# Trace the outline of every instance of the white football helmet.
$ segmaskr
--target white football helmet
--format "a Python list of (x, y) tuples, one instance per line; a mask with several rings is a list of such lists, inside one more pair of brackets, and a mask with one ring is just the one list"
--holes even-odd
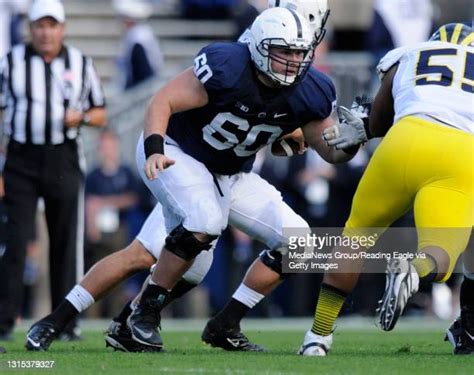
[[(257, 69), (273, 80), (281, 85), (288, 86), (296, 83), (302, 79), (311, 65), (314, 51), (314, 36), (305, 18), (300, 14), (290, 9), (279, 7), (264, 10), (255, 20), (250, 28), (250, 34), (248, 42), (248, 47), (253, 61)], [(302, 61), (298, 62), (284, 59), (271, 54), (272, 47), (301, 51), (305, 53)], [(272, 61), (275, 61), (286, 66), (285, 74), (274, 72), (272, 68)], [(297, 74), (289, 74), (290, 70), (294, 71), (297, 66)]]
[(296, 11), (304, 16), (308, 21), (311, 29), (315, 36), (315, 45), (318, 45), (324, 37), (326, 33), (325, 25), (328, 19), (330, 12), (328, 8), (328, 0), (268, 0), (268, 8), (279, 7), (284, 7)]

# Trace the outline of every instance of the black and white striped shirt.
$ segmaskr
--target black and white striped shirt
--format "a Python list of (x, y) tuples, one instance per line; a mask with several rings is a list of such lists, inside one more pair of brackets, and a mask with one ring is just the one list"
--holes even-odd
[(69, 108), (85, 112), (93, 107), (102, 107), (106, 104), (99, 78), (93, 66), (92, 59), (83, 55), (78, 49), (64, 45), (60, 54), (48, 64), (34, 51), (30, 44), (21, 44), (13, 48), (2, 60), (0, 66), (0, 108), (4, 110), (4, 133), (12, 139), (20, 143), (54, 145), (63, 143), (68, 139), (75, 139), (78, 134), (78, 129), (69, 129), (64, 126), (64, 120), (65, 110)]

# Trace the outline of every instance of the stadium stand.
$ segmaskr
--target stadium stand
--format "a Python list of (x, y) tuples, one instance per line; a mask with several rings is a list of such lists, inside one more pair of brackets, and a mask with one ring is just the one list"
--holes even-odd
[[(169, 77), (176, 73), (189, 64), (193, 56), (205, 45), (215, 40), (229, 40), (235, 32), (235, 24), (229, 20), (181, 20), (175, 0), (170, 2), (160, 2), (157, 6), (154, 16), (150, 19), (150, 24), (159, 38), (164, 55), (165, 61), (164, 77)], [(84, 1), (66, 0), (65, 3), (68, 20), (67, 33), (68, 42), (76, 46), (93, 57), (100, 75), (105, 83), (110, 81), (115, 70), (114, 61), (121, 33), (120, 24), (109, 0), (86, 1), (88, 5), (84, 7)]]

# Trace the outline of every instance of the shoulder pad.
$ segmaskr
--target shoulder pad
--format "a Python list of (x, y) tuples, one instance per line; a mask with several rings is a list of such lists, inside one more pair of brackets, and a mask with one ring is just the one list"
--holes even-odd
[(381, 81), (385, 75), (390, 69), (393, 66), (398, 63), (408, 50), (408, 47), (401, 47), (390, 51), (381, 59), (376, 68), (378, 75)]
[(203, 48), (194, 59), (194, 72), (197, 77), (203, 84), (207, 90), (215, 90), (233, 88), (238, 81), (241, 75), (250, 60), (250, 55), (247, 46), (241, 43), (213, 43)]
[(238, 41), (240, 43), (242, 43), (246, 44), (250, 42), (252, 38), (252, 33), (251, 35), (250, 29), (246, 29), (239, 38)]

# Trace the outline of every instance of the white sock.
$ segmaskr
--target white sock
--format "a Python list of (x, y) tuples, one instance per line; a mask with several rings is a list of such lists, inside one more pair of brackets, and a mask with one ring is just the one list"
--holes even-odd
[(78, 284), (70, 291), (66, 297), (67, 300), (80, 312), (85, 310), (92, 305), (95, 301), (93, 297), (85, 288)]
[(253, 290), (248, 287), (243, 283), (241, 283), (237, 290), (234, 293), (232, 297), (245, 305), (250, 308), (252, 308), (262, 300), (265, 296)]

